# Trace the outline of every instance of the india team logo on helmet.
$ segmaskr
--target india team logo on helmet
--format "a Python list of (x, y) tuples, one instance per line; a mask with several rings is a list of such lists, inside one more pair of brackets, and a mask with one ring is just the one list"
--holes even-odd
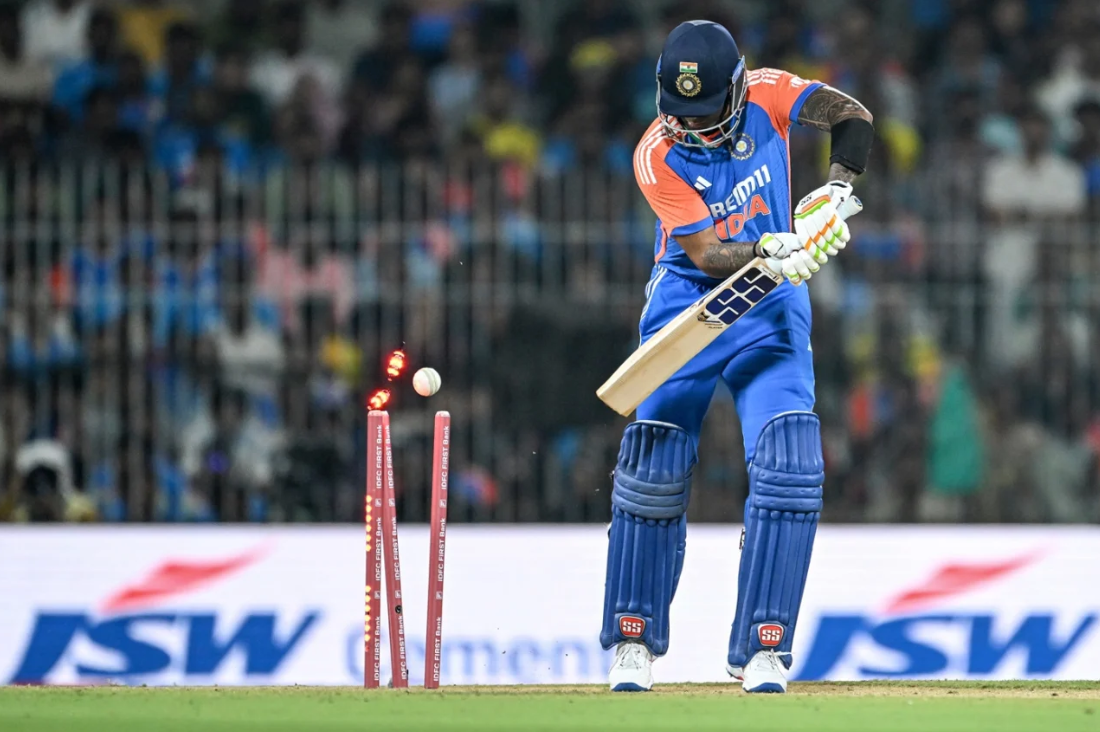
[(701, 84), (698, 77), (694, 74), (685, 73), (678, 76), (676, 82), (676, 88), (684, 97), (694, 97), (701, 91)]

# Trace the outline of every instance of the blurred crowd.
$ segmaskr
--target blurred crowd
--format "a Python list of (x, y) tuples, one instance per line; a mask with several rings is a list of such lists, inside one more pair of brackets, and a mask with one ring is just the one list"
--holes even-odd
[[(860, 99), (875, 115), (878, 136), (870, 169), (856, 187), (866, 206), (849, 249), (812, 281), (817, 389), (827, 460), (826, 514), (831, 521), (1100, 521), (1100, 334), (1096, 334), (1100, 190), (1100, 6), (1093, 0), (639, 0), (143, 1), (31, 0), (0, 5), (0, 520), (327, 521), (361, 517), (364, 405), (374, 396), (392, 409), (402, 519), (425, 519), (432, 410), (448, 408), (455, 417), (453, 520), (574, 521), (608, 518), (608, 478), (624, 423), (594, 399), (594, 389), (636, 345), (636, 322), (652, 258), (652, 217), (633, 184), (632, 147), (654, 117), (655, 58), (670, 27), (699, 16), (726, 23), (754, 67), (775, 66), (830, 83)], [(739, 521), (746, 490), (739, 428), (729, 395), (719, 393), (705, 426), (690, 515), (697, 520)], [(790, 139), (795, 192), (819, 186), (827, 168), (828, 136), (796, 127)], [(443, 373), (443, 393), (427, 402), (384, 371), (387, 355), (397, 348)]]

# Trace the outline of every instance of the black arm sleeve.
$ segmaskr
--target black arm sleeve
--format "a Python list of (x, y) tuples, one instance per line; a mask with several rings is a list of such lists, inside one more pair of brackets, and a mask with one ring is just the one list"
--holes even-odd
[(831, 127), (831, 150), (830, 163), (838, 163), (859, 174), (864, 173), (868, 161), (875, 133), (873, 125), (865, 119), (857, 117), (842, 120)]

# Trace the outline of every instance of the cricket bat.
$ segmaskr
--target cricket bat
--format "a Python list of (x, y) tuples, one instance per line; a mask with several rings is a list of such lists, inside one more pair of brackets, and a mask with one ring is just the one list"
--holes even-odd
[[(640, 346), (597, 391), (597, 396), (613, 410), (624, 416), (629, 416), (639, 404), (729, 327), (735, 323), (785, 280), (783, 275), (772, 272), (758, 256), (681, 313)], [(837, 213), (845, 220), (862, 211), (862, 203), (853, 195), (840, 205)]]

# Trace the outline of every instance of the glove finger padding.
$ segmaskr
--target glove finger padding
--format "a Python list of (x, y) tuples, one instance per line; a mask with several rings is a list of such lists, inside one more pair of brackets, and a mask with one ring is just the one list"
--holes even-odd
[(792, 283), (797, 285), (806, 280), (810, 279), (812, 275), (820, 270), (820, 265), (808, 252), (802, 251), (798, 251), (793, 253), (783, 261), (783, 273)]
[(835, 207), (827, 203), (816, 210), (795, 219), (796, 232), (806, 251), (819, 260), (821, 256), (835, 256), (842, 250), (851, 236), (847, 225), (837, 213)]

